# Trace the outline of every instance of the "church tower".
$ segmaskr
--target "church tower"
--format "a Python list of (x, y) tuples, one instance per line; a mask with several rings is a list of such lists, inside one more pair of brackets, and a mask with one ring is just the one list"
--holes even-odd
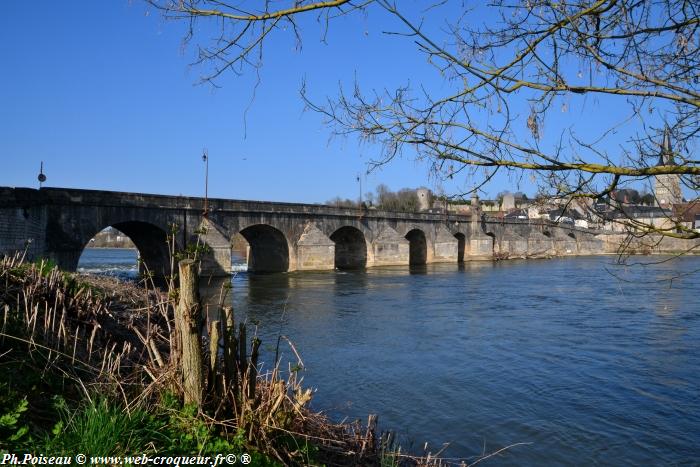
[[(680, 175), (674, 174), (663, 174), (655, 176), (655, 182), (654, 189), (657, 202), (660, 207), (670, 209), (674, 204), (678, 204), (682, 202), (682, 196), (680, 186)], [(670, 131), (667, 125), (664, 131), (663, 141), (657, 166), (665, 166), (676, 165), (673, 156), (673, 152), (671, 146)]]

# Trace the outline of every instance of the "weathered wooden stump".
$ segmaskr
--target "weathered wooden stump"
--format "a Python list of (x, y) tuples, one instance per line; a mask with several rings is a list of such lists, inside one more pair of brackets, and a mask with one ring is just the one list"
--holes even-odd
[(177, 333), (179, 337), (180, 357), (184, 398), (185, 405), (193, 403), (202, 408), (203, 388), (203, 373), (202, 340), (200, 329), (201, 321), (201, 306), (199, 300), (197, 263), (189, 258), (179, 262), (179, 276), (180, 284), (179, 303), (176, 309), (175, 317)]

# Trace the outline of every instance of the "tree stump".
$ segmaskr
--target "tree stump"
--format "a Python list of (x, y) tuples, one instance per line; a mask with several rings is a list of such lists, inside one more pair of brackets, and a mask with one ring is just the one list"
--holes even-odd
[(179, 272), (180, 286), (179, 303), (175, 313), (176, 327), (179, 337), (182, 378), (185, 404), (195, 403), (198, 408), (202, 409), (203, 385), (203, 376), (202, 371), (203, 367), (201, 325), (201, 305), (199, 300), (197, 263), (189, 258), (179, 262)]

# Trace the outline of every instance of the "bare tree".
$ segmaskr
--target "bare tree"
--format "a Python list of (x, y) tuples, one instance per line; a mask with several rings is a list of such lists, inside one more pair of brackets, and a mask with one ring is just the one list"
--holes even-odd
[[(242, 72), (245, 65), (260, 66), (263, 45), (273, 33), (286, 30), (302, 38), (295, 18), (312, 12), (326, 27), (334, 19), (363, 9), (369, 15), (379, 8), (396, 20), (390, 34), (410, 40), (434, 68), (441, 87), (419, 82), (396, 89), (366, 92), (357, 84), (320, 104), (301, 91), (308, 107), (325, 115), (334, 132), (380, 144), (383, 150), (375, 165), (385, 164), (401, 153), (429, 160), (435, 173), (444, 178), (464, 177), (469, 190), (477, 189), (500, 171), (509, 171), (517, 177), (527, 175), (539, 186), (540, 194), (568, 203), (589, 200), (588, 205), (607, 203), (610, 210), (619, 210), (619, 205), (609, 201), (612, 191), (642, 185), (676, 183), (697, 199), (700, 177), (699, 160), (693, 156), (698, 144), (700, 95), (700, 3), (686, 0), (494, 0), (487, 5), (475, 1), (472, 9), (462, 1), (439, 0), (417, 11), (415, 4), (385, 0), (351, 1), (289, 1), (286, 7), (272, 10), (273, 3), (240, 0), (234, 4), (211, 0), (151, 0), (167, 17), (216, 20), (218, 34), (213, 44), (200, 50), (199, 63), (209, 67), (204, 79), (211, 82), (227, 70)], [(655, 199), (657, 205), (665, 206), (669, 222), (661, 226), (628, 215), (613, 219), (640, 234), (652, 233), (681, 238), (700, 238), (700, 234), (682, 222), (670, 200)], [(589, 121), (595, 122), (597, 112), (619, 113), (614, 123), (582, 130), (568, 109), (575, 105), (587, 112)], [(567, 120), (558, 134), (545, 136), (545, 127), (558, 120)]]
[(209, 35), (197, 45), (198, 54), (195, 64), (205, 69), (200, 80), (216, 86), (219, 77), (226, 72), (241, 74), (248, 68), (258, 69), (263, 63), (264, 44), (277, 33), (291, 32), (301, 46), (301, 32), (297, 26), (296, 16), (303, 14), (316, 14), (319, 21), (327, 25), (333, 18), (362, 8), (374, 0), (359, 2), (348, 0), (283, 0), (278, 2), (253, 0), (235, 0), (231, 2), (216, 0), (145, 0), (162, 13), (166, 19), (184, 21), (188, 22), (188, 31), (184, 43), (188, 43), (194, 38), (198, 20), (206, 21), (205, 33)]

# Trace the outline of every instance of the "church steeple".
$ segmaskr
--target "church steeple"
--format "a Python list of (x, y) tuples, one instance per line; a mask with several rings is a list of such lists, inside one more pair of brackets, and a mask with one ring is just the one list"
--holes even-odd
[(673, 153), (671, 145), (671, 141), (670, 128), (666, 124), (664, 131), (663, 139), (661, 147), (661, 151), (659, 155), (659, 161), (657, 166), (675, 165), (675, 162), (673, 158)]
[[(659, 206), (666, 209), (670, 209), (674, 204), (678, 204), (682, 202), (682, 193), (680, 187), (680, 176), (676, 174), (661, 174), (655, 176), (655, 185), (654, 189), (657, 202)], [(670, 128), (666, 125), (664, 132), (659, 159), (657, 166), (669, 166), (676, 165), (673, 156), (673, 152), (671, 142)]]

